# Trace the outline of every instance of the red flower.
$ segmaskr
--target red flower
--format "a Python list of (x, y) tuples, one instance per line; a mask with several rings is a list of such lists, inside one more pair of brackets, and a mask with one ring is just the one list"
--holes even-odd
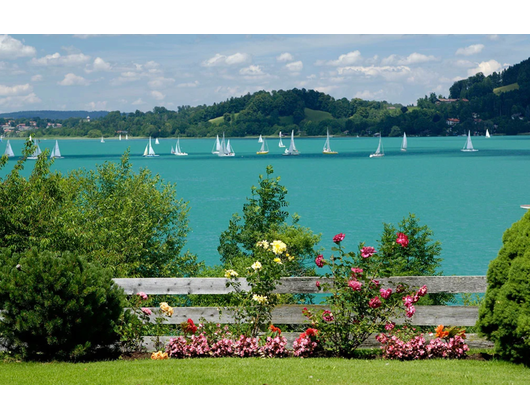
[(363, 284), (355, 280), (351, 280), (348, 282), (348, 286), (354, 290), (358, 291), (361, 290)]
[(381, 296), (385, 299), (387, 299), (391, 296), (392, 292), (392, 290), (393, 289), (389, 288), (385, 290), (386, 289), (381, 288), (380, 291)]
[(182, 326), (183, 331), (187, 333), (195, 334), (198, 328), (194, 323), (192, 319), (188, 319), (186, 323), (181, 324)]
[(315, 261), (316, 265), (321, 268), (324, 266), (323, 259), (324, 258), (322, 254), (320, 254), (316, 257)]
[(407, 247), (409, 242), (408, 236), (401, 232), (400, 231), (397, 235), (396, 243), (400, 244), (403, 247)]
[(344, 240), (345, 236), (346, 235), (342, 233), (338, 233), (340, 234), (335, 235), (333, 239), (333, 243), (334, 241), (337, 245), (338, 244)]
[(417, 295), (421, 297), (425, 296), (427, 293), (427, 287), (428, 286), (424, 285), (418, 290)]
[(374, 254), (376, 252), (374, 247), (366, 247), (366, 246), (362, 248), (361, 253), (362, 258), (368, 258)]
[(381, 301), (380, 301), (378, 296), (375, 297), (369, 301), (369, 306), (372, 308), (377, 308), (381, 306)]
[(305, 332), (306, 335), (309, 336), (316, 336), (318, 332), (318, 330), (313, 328), (308, 328)]
[(316, 287), (319, 288), (320, 288), (320, 282), (318, 281), (316, 281)]
[(281, 334), (281, 329), (276, 327), (275, 326), (271, 324), (269, 328), (270, 329), (272, 333), (276, 333)]

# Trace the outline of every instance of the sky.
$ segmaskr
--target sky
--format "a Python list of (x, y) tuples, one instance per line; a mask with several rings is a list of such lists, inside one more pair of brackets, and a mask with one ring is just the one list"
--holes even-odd
[[(314, 89), (338, 98), (358, 98), (410, 105), (431, 92), (448, 96), (450, 86), (457, 81), (482, 71), (486, 76), (530, 57), (530, 35), (520, 33), (488, 34), (480, 26), (470, 27), (475, 33), (458, 33), (461, 25), (443, 25), (432, 28), (430, 33), (402, 34), (390, 9), (381, 25), (348, 25), (349, 19), (336, 15), (332, 24), (323, 16), (328, 25), (319, 25), (319, 13), (309, 14), (294, 20), (258, 9), (250, 10), (244, 16), (233, 16), (225, 10), (204, 19), (188, 20), (172, 15), (169, 10), (155, 18), (163, 24), (143, 25), (154, 16), (137, 10), (124, 26), (122, 13), (117, 25), (110, 26), (116, 15), (109, 13), (100, 24), (92, 23), (103, 14), (94, 6), (82, 22), (63, 16), (62, 27), (50, 26), (38, 17), (23, 28), (31, 28), (33, 33), (19, 33), (21, 25), (12, 25), (13, 32), (0, 35), (0, 112), (27, 110), (148, 111), (159, 105), (173, 110), (182, 105), (208, 105), (261, 90)], [(261, 13), (268, 24), (264, 28), (250, 25)], [(223, 14), (230, 15), (229, 25), (220, 24)], [(207, 2), (196, 7), (195, 13), (208, 6)], [(160, 28), (176, 32), (166, 34)], [(351, 22), (360, 21), (358, 14)], [(507, 29), (496, 24), (495, 29)]]

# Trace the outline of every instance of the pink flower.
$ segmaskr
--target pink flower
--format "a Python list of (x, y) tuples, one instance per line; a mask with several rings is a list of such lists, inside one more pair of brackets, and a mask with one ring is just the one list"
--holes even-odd
[(322, 315), (322, 319), (327, 322), (330, 322), (334, 320), (334, 317), (331, 311), (325, 309)]
[(379, 286), (380, 285), (380, 281), (378, 280), (372, 279), (371, 281), (375, 286)]
[(146, 294), (143, 292), (138, 292), (136, 295), (140, 296), (143, 300), (147, 300), (148, 298), (147, 294)]
[(320, 282), (318, 281), (316, 281), (316, 287), (319, 288), (320, 288)]
[(393, 330), (395, 327), (395, 323), (389, 323), (385, 325), (385, 329), (389, 331)]
[(407, 295), (407, 296), (402, 298), (404, 305), (404, 306), (408, 308), (408, 307), (412, 306), (413, 300), (413, 298), (411, 296)]
[(427, 287), (428, 286), (424, 285), (418, 290), (417, 295), (421, 297), (425, 296), (427, 293)]
[(152, 313), (152, 311), (148, 308), (141, 308), (142, 312), (147, 315), (151, 315)]
[(352, 268), (351, 269), (352, 273), (357, 274), (359, 274), (363, 273), (363, 269), (362, 268), (354, 267)]
[(363, 284), (355, 280), (351, 280), (348, 282), (348, 286), (352, 288), (352, 289), (357, 291), (361, 290), (362, 285)]
[(392, 289), (390, 288), (386, 289), (380, 289), (380, 293), (381, 295), (384, 299), (388, 299), (391, 295), (392, 293)]
[(400, 244), (403, 247), (407, 247), (409, 242), (408, 236), (401, 232), (400, 231), (397, 235), (396, 243)]
[(373, 255), (376, 251), (374, 247), (366, 247), (366, 246), (362, 248), (361, 253), (362, 258), (368, 258)]
[(334, 241), (337, 245), (338, 244), (344, 240), (345, 236), (346, 235), (342, 233), (338, 233), (340, 234), (335, 235), (333, 239), (333, 243)]
[(369, 306), (372, 308), (377, 308), (381, 306), (381, 301), (380, 301), (378, 296), (375, 297), (369, 301)]
[(321, 268), (324, 266), (323, 262), (323, 258), (324, 258), (322, 254), (320, 254), (316, 257), (315, 261), (316, 265)]
[(415, 311), (416, 311), (414, 306), (410, 305), (409, 307), (408, 305), (406, 312), (406, 316), (410, 318), (414, 315)]

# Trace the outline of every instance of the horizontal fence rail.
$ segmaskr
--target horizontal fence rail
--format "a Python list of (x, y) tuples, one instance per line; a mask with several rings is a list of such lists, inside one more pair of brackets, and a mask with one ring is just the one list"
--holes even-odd
[[(236, 291), (231, 287), (227, 287), (227, 278), (117, 278), (113, 280), (129, 295), (143, 292), (149, 295), (221, 295)], [(400, 277), (380, 278), (381, 287), (394, 287), (399, 283), (404, 283), (416, 289), (426, 284), (429, 293), (486, 293), (487, 283), (485, 276), (423, 276), (421, 277)], [(448, 326), (474, 326), (478, 318), (478, 307), (466, 306), (416, 306), (416, 312), (412, 319), (412, 324), (420, 326), (433, 326), (441, 324)], [(233, 313), (228, 309), (212, 307), (175, 307), (173, 315), (163, 321), (169, 324), (180, 324), (190, 318), (197, 322), (202, 319), (208, 322), (227, 324), (234, 322)], [(315, 284), (317, 280), (322, 284), (331, 284), (333, 280), (317, 277), (290, 277), (281, 279), (274, 293), (298, 293), (322, 294), (327, 292), (317, 289)], [(309, 323), (302, 313), (303, 306), (313, 310), (326, 309), (326, 305), (279, 305), (272, 311), (272, 322), (276, 324), (288, 324), (301, 325)], [(467, 343), (471, 348), (485, 348), (492, 347), (493, 343), (482, 339), (473, 334), (468, 334)], [(362, 346), (366, 348), (379, 347), (379, 343), (371, 336)], [(238, 278), (242, 290), (251, 291), (245, 278)], [(300, 333), (284, 333), (290, 344)], [(405, 318), (395, 320), (399, 324), (403, 324)], [(150, 318), (153, 323), (157, 315), (152, 314)], [(159, 308), (149, 308), (154, 312)], [(170, 338), (164, 337), (165, 342)], [(145, 342), (149, 343), (148, 336)]]

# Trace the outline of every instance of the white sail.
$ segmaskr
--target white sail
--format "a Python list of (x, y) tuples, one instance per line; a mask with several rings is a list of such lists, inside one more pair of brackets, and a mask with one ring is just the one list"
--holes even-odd
[(223, 137), (221, 142), (220, 145), (220, 150), (218, 154), (218, 156), (223, 157), (231, 157), (235, 155), (235, 153), (232, 147), (231, 148), (230, 140), (227, 140), (225, 144), (225, 137), (223, 132)]
[(490, 138), (490, 134), (488, 129), (487, 128), (485, 136), (486, 138)]
[(261, 134), (259, 137), (258, 143), (263, 143), (263, 139)]
[(370, 155), (370, 158), (375, 157), (380, 157), (384, 156), (384, 150), (383, 148), (381, 134), (379, 137), (379, 143), (377, 149), (375, 153)]
[(161, 144), (159, 143), (159, 139), (157, 138), (156, 138), (155, 143), (157, 145)]
[(406, 133), (404, 133), (401, 147), (401, 151), (406, 151), (407, 149), (407, 140)]
[(57, 139), (54, 147), (51, 153), (50, 158), (63, 158), (61, 155), (61, 153), (59, 147)]
[[(33, 142), (36, 147), (36, 149), (32, 154), (31, 156), (28, 156), (28, 159), (37, 159), (40, 154), (41, 154), (41, 150), (38, 144), (36, 139), (34, 139)], [(31, 140), (32, 138), (30, 134), (29, 138), (31, 142)]]
[(10, 143), (9, 138), (7, 141), (5, 150), (4, 155), (7, 155), (9, 157), (13, 157), (15, 156), (11, 146)]
[(151, 143), (151, 137), (150, 137), (147, 145), (144, 151), (143, 156), (146, 157), (150, 157), (159, 156), (157, 155), (156, 155)]
[(105, 143), (103, 136), (102, 136), (100, 141), (101, 143)]
[(474, 148), (471, 139), (470, 132), (469, 130), (466, 142), (463, 149), (461, 149), (461, 151), (466, 152), (475, 152), (479, 150), (475, 149)]
[(122, 139), (122, 135), (120, 133), (119, 135), (119, 141), (123, 140)]
[[(256, 153), (259, 154), (266, 154), (270, 151), (269, 150), (267, 143), (265, 139), (263, 139), (262, 144), (260, 150)], [(261, 139), (261, 136), (260, 137)]]
[(175, 151), (172, 145), (171, 147), (171, 152), (169, 153), (174, 154), (175, 154)]
[(128, 135), (126, 133), (125, 140), (128, 140)]
[(219, 138), (219, 137), (217, 134), (216, 141), (214, 144), (212, 151), (213, 154), (219, 154), (219, 153), (221, 149), (221, 144)]
[(290, 145), (288, 149), (285, 151), (283, 155), (299, 155), (299, 151), (296, 148), (294, 140), (294, 130), (292, 130), (291, 137)]
[(339, 152), (332, 151), (330, 146), (330, 142), (329, 129), (327, 129), (327, 134), (326, 141), (323, 148), (323, 153), (326, 154), (336, 154)]
[(180, 140), (178, 137), (175, 149), (175, 154), (180, 156), (184, 156), (188, 155), (187, 153), (183, 152), (182, 151), (180, 147)]
[(283, 143), (282, 140), (282, 133), (280, 130), (279, 135), (279, 139), (280, 137), (279, 143), (279, 147), (283, 148), (286, 147)]

